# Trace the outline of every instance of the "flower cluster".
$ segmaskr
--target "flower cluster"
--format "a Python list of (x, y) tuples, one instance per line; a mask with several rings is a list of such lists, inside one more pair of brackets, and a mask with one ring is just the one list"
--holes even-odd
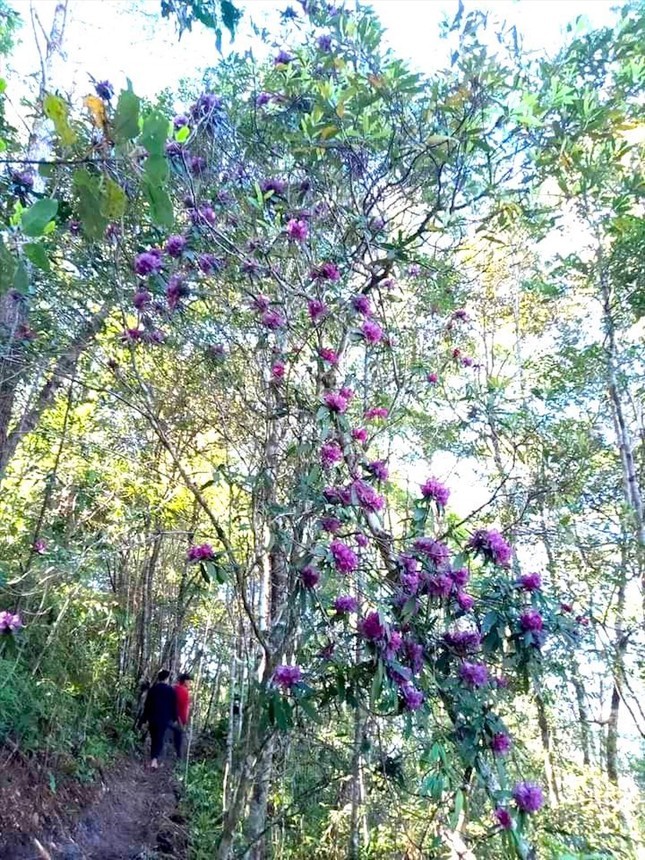
[(14, 632), (21, 628), (23, 624), (19, 614), (17, 613), (12, 613), (8, 611), (0, 611), (0, 634), (4, 633), (9, 634)]
[(499, 531), (480, 529), (473, 534), (468, 542), (468, 546), (476, 552), (481, 553), (487, 561), (489, 560), (498, 565), (504, 567), (508, 566), (512, 555), (512, 550)]
[(450, 490), (434, 478), (429, 478), (421, 487), (421, 493), (424, 499), (435, 501), (439, 508), (445, 508), (450, 495)]
[(342, 541), (336, 539), (331, 542), (329, 547), (335, 566), (339, 573), (344, 574), (351, 574), (358, 566), (358, 558), (352, 549)]
[(189, 548), (187, 552), (187, 560), (192, 563), (195, 562), (210, 560), (214, 559), (215, 555), (213, 547), (207, 543), (199, 545), (194, 545)]
[(302, 671), (300, 667), (296, 665), (292, 666), (288, 665), (278, 665), (274, 671), (273, 676), (273, 683), (286, 690), (290, 690), (300, 682), (302, 677)]

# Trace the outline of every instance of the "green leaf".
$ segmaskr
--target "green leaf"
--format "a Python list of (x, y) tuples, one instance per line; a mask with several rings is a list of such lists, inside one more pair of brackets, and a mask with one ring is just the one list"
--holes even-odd
[(13, 287), (14, 275), (16, 267), (16, 260), (6, 247), (0, 236), (0, 296)]
[(121, 187), (112, 178), (107, 178), (104, 184), (101, 205), (101, 214), (111, 221), (118, 220), (124, 215), (127, 201), (125, 193)]
[(128, 89), (124, 90), (120, 93), (113, 122), (113, 136), (116, 143), (122, 143), (128, 140), (134, 139), (139, 133), (139, 119), (140, 99), (133, 93), (130, 81), (128, 81)]
[(163, 156), (165, 151), (165, 144), (170, 128), (169, 120), (160, 113), (155, 110), (145, 118), (141, 135), (140, 142), (150, 155)]
[(172, 203), (167, 193), (164, 189), (154, 185), (146, 181), (144, 188), (145, 194), (150, 208), (150, 212), (152, 219), (156, 224), (170, 228), (174, 222), (174, 217)]
[(43, 109), (45, 114), (52, 122), (63, 146), (71, 146), (76, 140), (76, 134), (69, 124), (69, 108), (67, 104), (61, 97), (51, 94), (46, 94), (43, 101)]
[(58, 201), (50, 198), (47, 198), (36, 202), (22, 213), (22, 229), (25, 234), (33, 237), (42, 235), (43, 232), (48, 223), (54, 218), (58, 210)]
[(13, 289), (23, 295), (27, 294), (29, 286), (29, 277), (27, 269), (23, 262), (19, 261), (14, 273), (13, 285)]
[(176, 132), (175, 137), (176, 141), (180, 143), (185, 142), (189, 138), (190, 134), (190, 128), (187, 126), (183, 126)]
[(229, 32), (232, 40), (234, 39), (237, 25), (242, 16), (242, 12), (229, 0), (221, 0), (220, 6), (222, 17), (222, 22)]
[(50, 271), (51, 267), (50, 261), (44, 248), (42, 245), (35, 243), (29, 243), (24, 246), (24, 252), (30, 262), (42, 270), (46, 272)]
[(94, 177), (85, 169), (80, 169), (74, 172), (73, 182), (78, 204), (78, 213), (84, 230), (88, 237), (95, 240), (102, 237), (108, 222), (101, 212), (102, 197), (98, 179)]
[(146, 178), (153, 185), (158, 186), (163, 184), (166, 180), (168, 176), (168, 165), (165, 157), (155, 155), (147, 158), (144, 167)]

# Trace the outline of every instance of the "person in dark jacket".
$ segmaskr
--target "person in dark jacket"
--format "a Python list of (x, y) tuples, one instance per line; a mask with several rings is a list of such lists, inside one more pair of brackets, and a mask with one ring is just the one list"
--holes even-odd
[(151, 741), (151, 769), (157, 769), (159, 765), (158, 761), (163, 751), (165, 737), (167, 731), (177, 720), (177, 699), (174, 689), (169, 683), (170, 673), (166, 670), (162, 670), (158, 673), (156, 682), (149, 690), (146, 699), (141, 724), (148, 723)]

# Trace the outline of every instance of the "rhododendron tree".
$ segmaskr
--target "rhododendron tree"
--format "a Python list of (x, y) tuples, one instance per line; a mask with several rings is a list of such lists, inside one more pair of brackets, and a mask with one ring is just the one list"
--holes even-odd
[[(515, 154), (497, 151), (498, 102), (509, 86), (495, 65), (478, 67), (484, 86), (460, 70), (423, 81), (380, 46), (382, 33), (372, 14), (313, 3), (285, 18), (285, 31), (264, 63), (234, 56), (206, 76), (207, 88), (169, 109), (143, 106), (130, 87), (116, 94), (107, 80), (97, 85), (106, 121), (82, 132), (58, 119), (55, 128), (60, 153), (80, 157), (90, 141), (102, 155), (79, 167), (68, 157), (53, 169), (60, 201), (34, 199), (27, 176), (12, 177), (17, 216), (9, 254), (17, 262), (28, 245), (45, 249), (59, 202), (67, 214), (56, 226), (73, 249), (92, 242), (92, 261), (83, 263), (93, 285), (107, 282), (100, 309), (81, 332), (67, 332), (66, 370), (101, 331), (92, 359), (105, 369), (109, 394), (147, 426), (199, 513), (183, 551), (188, 575), (224, 587), (248, 633), (254, 666), (242, 713), (244, 753), (227, 787), (216, 856), (232, 857), (238, 839), (253, 857), (264, 857), (270, 792), (280, 766), (280, 735), (338, 712), (353, 725), (350, 857), (357, 857), (361, 759), (383, 731), (396, 740), (416, 738), (420, 746), (407, 788), (436, 804), (433, 834), (445, 850), (464, 853), (470, 823), (492, 828), (501, 855), (532, 857), (531, 820), (545, 802), (541, 787), (528, 779), (507, 722), (511, 697), (527, 690), (560, 640), (575, 646), (580, 625), (535, 571), (522, 572), (507, 530), (484, 512), (463, 522), (450, 512), (452, 487), (417, 457), (414, 482), (405, 483), (400, 451), (419, 415), (429, 424), (441, 410), (442, 386), (452, 377), (469, 383), (478, 366), (453, 255), (471, 219), (481, 216)], [(13, 295), (22, 275), (15, 261), (11, 305), (20, 343), (12, 336), (12, 361), (30, 350), (22, 299)], [(16, 628), (15, 616), (3, 612), (5, 633)], [(207, 492), (217, 484), (229, 506)], [(177, 395), (177, 378), (190, 380)], [(36, 539), (34, 553), (48, 554)]]

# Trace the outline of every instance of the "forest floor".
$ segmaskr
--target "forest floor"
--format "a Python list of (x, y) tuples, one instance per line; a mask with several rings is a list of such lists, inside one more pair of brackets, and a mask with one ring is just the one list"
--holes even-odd
[(178, 807), (179, 792), (171, 761), (167, 760), (157, 772), (150, 771), (140, 758), (121, 758), (92, 785), (83, 785), (71, 780), (63, 780), (53, 791), (50, 781), (23, 762), (15, 761), (11, 767), (0, 769), (0, 859), (5, 860), (151, 860), (158, 858), (185, 860), (187, 843), (186, 829)]

